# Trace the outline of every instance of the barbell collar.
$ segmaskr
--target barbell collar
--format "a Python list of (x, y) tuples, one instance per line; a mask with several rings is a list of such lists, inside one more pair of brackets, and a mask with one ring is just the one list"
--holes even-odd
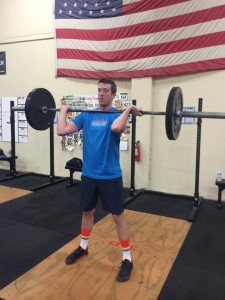
[(12, 109), (14, 111), (24, 111), (24, 107), (19, 107), (13, 106)]

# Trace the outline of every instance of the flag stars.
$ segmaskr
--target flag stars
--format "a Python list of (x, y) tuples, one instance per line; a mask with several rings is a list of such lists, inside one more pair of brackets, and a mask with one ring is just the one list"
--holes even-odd
[[(71, 19), (72, 17), (77, 18), (87, 18), (85, 19), (90, 18), (99, 17), (97, 18), (106, 17), (113, 17), (117, 15), (117, 14), (120, 10), (120, 5), (118, 8), (117, 5), (119, 1), (115, 0), (114, 1), (110, 0), (76, 0), (59, 0), (57, 1), (61, 3), (61, 8), (59, 5), (56, 9), (60, 18), (65, 14), (65, 18), (67, 18)], [(127, 2), (132, 1), (130, 2), (137, 1), (138, 0), (127, 0)]]

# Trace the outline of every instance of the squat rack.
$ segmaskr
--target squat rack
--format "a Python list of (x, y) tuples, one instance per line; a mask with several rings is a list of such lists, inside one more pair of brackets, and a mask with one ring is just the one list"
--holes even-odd
[(55, 176), (54, 167), (54, 124), (53, 124), (49, 127), (50, 153), (50, 176), (46, 175), (32, 172), (22, 173), (23, 174), (18, 174), (16, 170), (16, 161), (15, 130), (15, 116), (14, 101), (10, 101), (10, 115), (11, 137), (11, 147), (10, 168), (10, 176), (9, 177), (0, 179), (0, 182), (8, 181), (8, 180), (26, 176), (30, 175), (46, 177), (49, 177), (49, 182), (35, 187), (30, 190), (35, 191), (36, 191), (49, 186), (66, 180), (68, 178), (62, 177), (57, 177)]
[[(203, 198), (199, 196), (199, 188), (200, 166), (200, 160), (201, 138), (201, 127), (202, 121), (201, 114), (199, 114), (197, 118), (197, 137), (196, 152), (195, 175), (195, 189), (194, 194), (193, 205), (189, 215), (186, 219), (190, 222), (193, 222), (195, 219), (199, 211), (199, 209), (202, 203)], [(131, 170), (130, 193), (130, 197), (126, 198), (124, 202), (124, 206), (125, 206), (140, 195), (141, 194), (145, 193), (145, 189), (143, 188), (137, 191), (135, 189), (135, 152), (136, 130), (136, 117), (132, 115), (131, 123), (132, 123), (131, 147)], [(203, 99), (199, 97), (198, 102), (198, 112), (202, 112), (202, 103)], [(132, 100), (132, 104), (136, 105), (136, 100)]]

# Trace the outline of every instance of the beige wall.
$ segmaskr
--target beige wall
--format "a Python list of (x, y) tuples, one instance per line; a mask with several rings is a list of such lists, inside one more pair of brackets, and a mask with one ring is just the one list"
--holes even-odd
[[(157, 118), (154, 123), (154, 132), (152, 158), (152, 174), (155, 175), (151, 177), (150, 184), (151, 188), (158, 190), (160, 185), (160, 190), (178, 194), (183, 193), (185, 194), (194, 193), (195, 185), (196, 142), (197, 136), (197, 125), (183, 125), (181, 131), (180, 135), (177, 141), (170, 141), (165, 137), (164, 128), (164, 120)], [(167, 78), (154, 81), (154, 99), (160, 99), (156, 100), (154, 110), (160, 110), (165, 109), (168, 92), (172, 86), (179, 86), (182, 88), (184, 97), (184, 106), (195, 106), (197, 111), (198, 103), (198, 98), (203, 98), (203, 111), (214, 112), (212, 111), (224, 112), (224, 100), (225, 90), (224, 83), (225, 71), (217, 71), (185, 76)], [(217, 189), (215, 185), (216, 172), (221, 169), (222, 173), (225, 174), (225, 160), (224, 156), (225, 150), (225, 133), (224, 120), (214, 119), (202, 119), (201, 154), (199, 192), (205, 197), (217, 199)]]
[[(53, 1), (45, 0), (26, 0), (20, 1), (12, 0), (10, 1), (0, 1), (0, 51), (6, 51), (7, 67), (7, 75), (0, 76), (1, 96), (27, 96), (32, 89), (42, 87), (49, 89), (55, 98), (58, 108), (62, 96), (73, 94), (95, 94), (97, 90), (97, 80), (85, 80), (69, 78), (55, 78), (55, 55), (53, 21)], [(178, 141), (167, 141), (165, 130), (165, 121), (163, 116), (152, 117), (146, 116), (137, 119), (137, 125), (136, 140), (140, 140), (142, 149), (142, 157), (140, 162), (136, 163), (136, 188), (146, 188), (167, 193), (193, 195), (195, 186), (196, 135), (197, 131), (197, 125), (183, 125)], [(225, 71), (215, 71), (190, 75), (162, 78), (147, 78), (117, 81), (118, 92), (127, 92), (130, 99), (137, 99), (137, 105), (146, 110), (165, 111), (167, 98), (170, 90), (173, 86), (181, 86), (184, 96), (184, 106), (197, 106), (199, 97), (203, 97), (203, 111), (224, 111), (225, 86), (224, 85)], [(219, 120), (203, 119), (202, 126), (201, 161), (200, 168), (200, 182), (199, 191), (201, 196), (217, 200), (217, 189), (215, 185), (215, 178), (218, 168), (225, 174), (225, 120)], [(17, 170), (49, 174), (49, 131), (36, 131), (29, 127), (27, 144), (16, 144), (16, 153), (19, 157), (17, 161)], [(60, 147), (61, 138), (55, 134), (55, 176), (68, 176), (68, 171), (64, 169), (66, 161), (75, 156), (81, 157), (83, 148), (76, 146), (73, 152), (62, 151)], [(124, 185), (130, 188), (130, 150), (121, 154), (121, 160), (124, 177)], [(10, 143), (0, 142), (0, 147), (4, 150), (10, 149)], [(6, 161), (0, 168), (8, 168)]]

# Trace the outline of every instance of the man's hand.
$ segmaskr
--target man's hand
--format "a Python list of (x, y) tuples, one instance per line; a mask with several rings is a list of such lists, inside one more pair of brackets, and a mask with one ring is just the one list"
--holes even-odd
[(136, 106), (135, 105), (131, 105), (129, 106), (130, 108), (130, 113), (135, 116), (143, 116), (142, 110)]
[(70, 109), (70, 106), (67, 105), (66, 101), (61, 101), (61, 110), (60, 108), (61, 112), (65, 112), (68, 113)]

